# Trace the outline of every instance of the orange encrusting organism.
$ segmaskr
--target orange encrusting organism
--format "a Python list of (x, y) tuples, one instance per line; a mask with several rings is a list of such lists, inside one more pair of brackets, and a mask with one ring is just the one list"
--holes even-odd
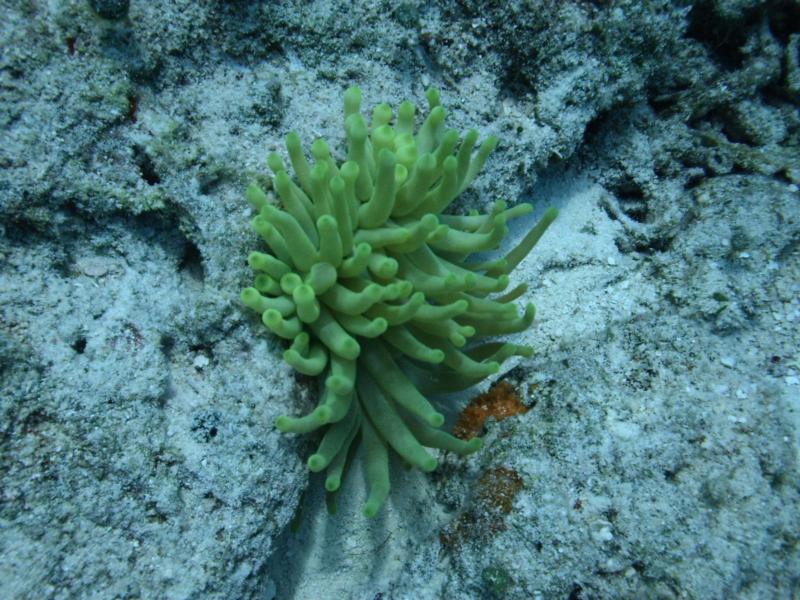
[(515, 389), (511, 384), (504, 380), (497, 383), (486, 392), (475, 397), (465, 408), (460, 415), (453, 429), (453, 435), (461, 439), (467, 440), (479, 435), (487, 418), (492, 417), (499, 421), (511, 416), (525, 413), (528, 409), (523, 403)]

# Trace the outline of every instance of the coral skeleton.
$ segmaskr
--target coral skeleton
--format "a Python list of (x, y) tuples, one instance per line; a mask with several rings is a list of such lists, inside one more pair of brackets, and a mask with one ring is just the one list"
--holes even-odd
[(292, 131), (285, 140), (294, 179), (276, 152), (267, 157), (280, 208), (255, 184), (245, 194), (258, 213), (251, 223), (270, 251), (250, 253), (249, 264), (257, 273), (253, 286), (242, 290), (242, 303), (261, 314), (261, 321), (272, 333), (290, 342), (283, 359), (301, 374), (320, 377), (319, 403), (309, 414), (300, 417), (280, 416), (275, 423), (281, 432), (306, 433), (325, 427), (318, 449), (307, 461), (311, 472), (326, 470), (325, 488), (336, 493), (356, 447), (360, 442), (369, 490), (363, 513), (373, 517), (390, 494), (389, 448), (407, 463), (429, 473), (437, 467), (437, 460), (425, 447), (466, 455), (481, 448), (481, 439), (462, 440), (441, 430), (445, 418), (428, 400), (430, 394), (463, 390), (498, 372), (503, 361), (513, 356), (531, 356), (531, 347), (486, 339), (525, 330), (535, 318), (531, 303), (520, 314), (513, 301), (526, 294), (525, 284), (507, 291), (510, 272), (526, 257), (557, 214), (552, 207), (515, 247), (500, 258), (475, 260), (474, 254), (496, 250), (507, 233), (507, 221), (531, 213), (532, 205), (496, 202), (486, 214), (442, 214), (472, 182), (497, 144), (495, 136), (485, 139), (476, 150), (478, 132), (472, 129), (464, 135), (445, 127), (445, 112), (436, 89), (427, 90), (428, 114), (415, 130), (415, 104), (405, 100), (394, 113), (388, 103), (375, 106), (369, 125), (361, 113), (361, 91), (354, 86), (344, 93), (346, 160), (339, 164), (322, 138), (311, 144), (312, 164), (307, 160), (298, 135)]

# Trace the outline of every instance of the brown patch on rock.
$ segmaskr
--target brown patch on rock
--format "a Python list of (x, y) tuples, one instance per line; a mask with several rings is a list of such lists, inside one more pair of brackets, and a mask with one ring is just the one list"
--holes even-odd
[(505, 529), (504, 516), (512, 512), (514, 499), (523, 486), (522, 477), (513, 469), (502, 466), (489, 468), (479, 479), (471, 505), (443, 529), (440, 535), (440, 541), (447, 550), (453, 550), (467, 540), (475, 540), (486, 539)]
[(487, 418), (491, 416), (499, 421), (508, 417), (527, 412), (528, 408), (523, 404), (515, 388), (506, 381), (501, 381), (485, 393), (478, 396), (472, 400), (462, 412), (453, 429), (453, 434), (460, 439), (467, 440), (479, 435)]

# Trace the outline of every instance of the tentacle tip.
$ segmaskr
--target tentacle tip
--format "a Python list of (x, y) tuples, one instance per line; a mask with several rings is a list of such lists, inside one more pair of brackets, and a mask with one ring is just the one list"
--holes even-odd
[(298, 133), (295, 131), (290, 131), (286, 136), (285, 140), (287, 147), (299, 147), (301, 143), (301, 140)]
[(280, 431), (285, 433), (290, 431), (291, 423), (292, 420), (290, 416), (282, 415), (275, 419), (274, 423), (276, 428)]
[(462, 335), (458, 333), (452, 333), (449, 337), (450, 342), (455, 346), (459, 348), (463, 347), (466, 343), (466, 338)]
[(481, 438), (475, 437), (467, 441), (466, 447), (467, 453), (471, 454), (480, 450), (483, 446), (483, 442)]
[(427, 418), (427, 423), (433, 427), (438, 428), (442, 426), (444, 422), (444, 416), (440, 413), (434, 413)]
[(247, 287), (242, 290), (240, 296), (242, 303), (248, 306), (258, 299), (260, 295), (257, 289), (251, 287)]
[(507, 208), (507, 202), (501, 199), (497, 199), (493, 204), (491, 209), (491, 213), (496, 214), (500, 213)]
[(374, 303), (380, 301), (384, 295), (383, 288), (379, 285), (374, 283), (370, 283), (361, 293), (370, 301)]
[(343, 179), (353, 181), (358, 177), (359, 167), (357, 163), (353, 161), (347, 161), (340, 167), (340, 173)]
[(438, 105), (433, 108), (429, 114), (432, 122), (438, 125), (444, 122), (446, 115), (446, 111), (442, 106)]
[(347, 100), (360, 103), (362, 94), (361, 89), (357, 86), (350, 86), (345, 92), (345, 100)]
[(326, 214), (319, 217), (317, 221), (317, 226), (318, 230), (324, 230), (333, 231), (338, 230), (338, 224), (335, 218), (331, 215)]
[(421, 467), (423, 471), (427, 472), (431, 472), (435, 470), (438, 465), (438, 461), (434, 458), (429, 456), (422, 462)]
[(313, 472), (318, 472), (322, 470), (326, 466), (326, 462), (323, 456), (319, 454), (312, 454), (308, 459), (307, 464), (309, 469)]
[(328, 492), (334, 492), (338, 490), (340, 486), (341, 482), (340, 478), (331, 476), (326, 479), (325, 483), (325, 487)]
[(377, 513), (380, 507), (380, 504), (374, 501), (368, 501), (363, 508), (363, 515), (368, 518), (374, 517)]
[(413, 285), (410, 281), (403, 280), (396, 283), (398, 287), (399, 291), (399, 297), (405, 298), (409, 296), (413, 290)]
[(516, 354), (521, 357), (528, 358), (532, 357), (535, 353), (534, 349), (529, 346), (518, 346)]
[(507, 259), (503, 258), (499, 260), (498, 261), (496, 265), (496, 270), (500, 272), (501, 274), (508, 269), (509, 263)]
[(360, 354), (361, 348), (357, 341), (352, 338), (349, 338), (342, 341), (336, 353), (348, 360), (355, 360)]
[(382, 148), (378, 154), (378, 159), (380, 167), (388, 169), (393, 169), (395, 165), (396, 159), (395, 154), (390, 150), (386, 148)]
[(327, 406), (318, 406), (313, 412), (314, 420), (320, 424), (320, 425), (327, 424), (330, 420), (332, 416), (332, 410)]
[(273, 309), (267, 309), (262, 315), (262, 320), (263, 324), (271, 329), (276, 328), (282, 319), (281, 315), (277, 310)]
[(434, 242), (442, 240), (447, 234), (450, 229), (447, 225), (442, 224), (437, 226), (429, 236), (428, 235), (427, 241)]
[(438, 226), (439, 221), (437, 215), (432, 213), (427, 213), (420, 219), (420, 223), (425, 229), (432, 230)]
[(388, 322), (384, 319), (380, 318), (373, 321), (372, 331), (369, 333), (377, 337), (383, 334), (388, 328)]
[(325, 380), (326, 387), (338, 395), (343, 395), (352, 392), (353, 388), (353, 381), (341, 375), (331, 375)]

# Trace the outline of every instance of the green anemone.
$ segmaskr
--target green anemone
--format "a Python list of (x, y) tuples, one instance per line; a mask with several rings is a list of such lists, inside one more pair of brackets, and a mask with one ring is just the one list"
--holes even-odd
[(467, 455), (481, 448), (480, 439), (461, 440), (440, 429), (445, 419), (413, 381), (410, 372), (425, 373), (426, 390), (441, 392), (462, 390), (499, 371), (502, 362), (513, 356), (530, 357), (532, 348), (485, 339), (492, 336), (519, 332), (531, 326), (535, 312), (531, 303), (521, 310), (512, 303), (526, 292), (524, 284), (506, 292), (510, 272), (529, 253), (558, 213), (552, 207), (519, 243), (501, 258), (477, 259), (474, 254), (497, 250), (508, 231), (507, 222), (532, 212), (529, 203), (509, 207), (497, 201), (486, 214), (442, 215), (474, 179), (498, 142), (493, 136), (478, 144), (477, 130), (463, 135), (445, 127), (445, 113), (436, 90), (426, 92), (430, 110), (415, 133), (415, 106), (407, 100), (398, 107), (396, 118), (389, 104), (376, 105), (369, 125), (361, 114), (361, 90), (352, 86), (344, 95), (346, 160), (339, 164), (322, 138), (312, 143), (310, 164), (295, 131), (286, 136), (286, 148), (295, 177), (290, 176), (281, 157), (273, 152), (268, 158), (278, 203), (255, 184), (247, 188), (246, 197), (259, 213), (251, 223), (270, 251), (251, 253), (247, 261), (257, 274), (253, 286), (242, 290), (242, 303), (261, 314), (264, 325), (278, 336), (291, 341), (283, 359), (300, 373), (320, 377), (319, 405), (303, 417), (280, 416), (275, 423), (280, 432), (301, 433), (325, 428), (318, 450), (307, 460), (312, 472), (326, 470), (325, 488), (333, 494), (338, 490), (354, 448), (360, 442), (369, 489), (364, 515), (374, 516), (389, 495), (389, 447), (407, 463), (428, 472), (436, 468), (437, 460), (426, 447)]

